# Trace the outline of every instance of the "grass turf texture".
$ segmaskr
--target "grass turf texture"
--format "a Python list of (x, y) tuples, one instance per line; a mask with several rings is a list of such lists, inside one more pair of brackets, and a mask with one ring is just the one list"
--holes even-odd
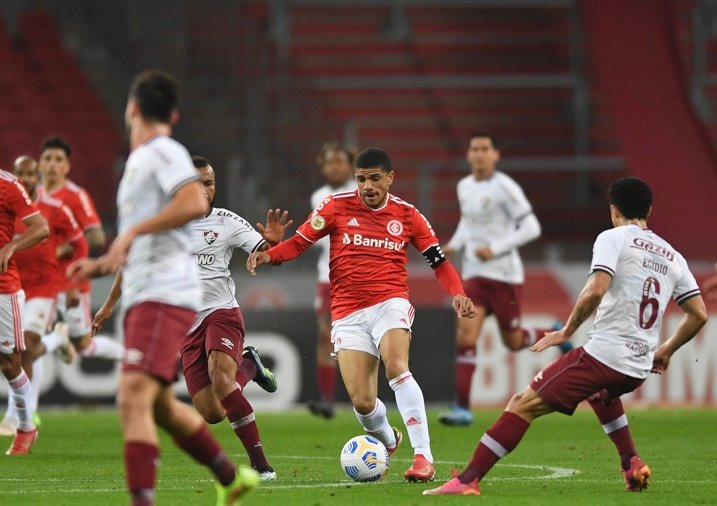
[[(715, 504), (717, 488), (714, 424), (716, 410), (689, 410), (637, 410), (627, 413), (640, 453), (654, 471), (650, 489), (638, 494), (626, 494), (616, 452), (591, 411), (580, 410), (571, 418), (556, 414), (537, 420), (516, 451), (501, 461), (481, 485), (481, 497), (422, 497), (421, 491), (436, 484), (405, 484), (401, 478), (413, 455), (407, 438), (393, 460), (386, 481), (369, 484), (355, 484), (347, 480), (339, 466), (339, 452), (344, 442), (361, 431), (350, 410), (340, 410), (335, 420), (325, 422), (302, 411), (257, 414), (266, 451), (280, 479), (255, 490), (241, 502), (246, 505), (306, 505), (454, 504), (478, 501), (485, 504), (568, 505), (648, 504), (653, 505)], [(74, 411), (70, 412), (44, 412), (40, 436), (31, 455), (21, 457), (0, 456), (0, 505), (128, 505), (124, 484), (119, 431), (116, 415), (109, 411)], [(157, 503), (161, 505), (214, 505), (215, 497), (210, 474), (179, 451), (163, 434)], [(434, 455), (437, 461), (437, 484), (450, 478), (450, 466), (462, 467), (470, 456), (479, 437), (498, 415), (496, 410), (479, 410), (472, 428), (448, 428), (437, 424), (437, 409), (429, 412)], [(247, 462), (240, 444), (225, 421), (212, 429), (236, 462)], [(394, 424), (400, 421), (395, 409), (388, 414)], [(2, 445), (10, 444), (10, 438), (1, 438)]]

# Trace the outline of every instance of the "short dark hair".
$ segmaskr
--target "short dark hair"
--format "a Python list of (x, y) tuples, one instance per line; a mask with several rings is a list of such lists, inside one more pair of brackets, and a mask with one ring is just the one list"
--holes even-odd
[(610, 204), (615, 206), (626, 219), (646, 219), (652, 205), (652, 192), (648, 184), (636, 177), (627, 176), (619, 178), (611, 183), (608, 189), (608, 199)]
[(47, 149), (60, 149), (64, 151), (67, 158), (69, 159), (71, 156), (72, 150), (70, 145), (62, 138), (58, 136), (54, 136), (45, 139), (41, 144), (40, 153), (44, 153)]
[(161, 123), (169, 123), (172, 113), (176, 110), (179, 99), (179, 82), (171, 75), (165, 72), (157, 70), (148, 70), (136, 75), (130, 87), (129, 96), (137, 102), (141, 114), (144, 119), (151, 121), (157, 121)]
[(202, 156), (198, 156), (196, 155), (191, 157), (195, 168), (198, 169), (204, 168), (209, 166), (213, 166), (210, 161), (206, 158)]
[(476, 131), (470, 135), (469, 143), (475, 138), (486, 138), (490, 139), (493, 148), (498, 150), (498, 143), (494, 134), (490, 132), (486, 131)]
[(347, 157), (349, 164), (353, 164), (355, 156), (355, 153), (350, 149), (344, 145), (338, 142), (333, 141), (324, 143), (317, 157), (317, 163), (319, 167), (322, 167), (326, 161), (326, 157), (329, 152), (336, 151), (344, 153)]
[(366, 148), (357, 155), (354, 161), (354, 169), (367, 168), (379, 168), (386, 172), (390, 172), (393, 170), (391, 160), (387, 152), (379, 148)]

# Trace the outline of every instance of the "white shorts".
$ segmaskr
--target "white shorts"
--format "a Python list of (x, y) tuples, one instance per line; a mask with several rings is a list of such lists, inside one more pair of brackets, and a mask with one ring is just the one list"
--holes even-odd
[(23, 321), (23, 330), (32, 332), (41, 336), (47, 332), (55, 317), (55, 299), (49, 298), (37, 297), (28, 300), (25, 302), (22, 315)]
[(25, 351), (25, 346), (22, 329), (22, 310), (25, 298), (24, 291), (21, 290), (12, 294), (0, 294), (0, 353), (8, 355), (13, 353), (13, 351)]
[(69, 331), (69, 335), (71, 339), (78, 339), (82, 338), (90, 333), (92, 319), (90, 313), (90, 297), (89, 293), (80, 293), (80, 303), (76, 306), (66, 310), (66, 292), (60, 292), (57, 297), (57, 307), (63, 321), (68, 325)]
[(357, 311), (332, 323), (331, 340), (334, 345), (334, 352), (337, 353), (342, 349), (363, 351), (379, 358), (379, 348), (381, 340), (385, 333), (392, 329), (406, 329), (410, 332), (414, 317), (416, 311), (406, 298), (392, 298), (378, 304)]

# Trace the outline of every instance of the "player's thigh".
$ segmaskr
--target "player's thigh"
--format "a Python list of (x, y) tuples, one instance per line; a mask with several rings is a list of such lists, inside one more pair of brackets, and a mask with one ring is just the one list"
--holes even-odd
[(383, 336), (379, 347), (382, 360), (385, 368), (387, 379), (392, 379), (400, 375), (409, 370), (409, 354), (411, 335), (409, 330), (401, 328), (394, 328), (385, 332)]
[(9, 356), (13, 355), (17, 352), (24, 350), (25, 346), (23, 333), (22, 310), (24, 303), (24, 292), (22, 290), (11, 294), (0, 294), (0, 354)]
[(348, 349), (340, 349), (338, 353), (338, 361), (340, 373), (346, 389), (353, 405), (359, 413), (366, 414), (371, 412), (374, 408), (376, 403), (377, 391), (378, 359), (374, 354), (363, 351)]
[(121, 371), (119, 382), (116, 401), (123, 425), (131, 424), (134, 417), (144, 417), (152, 413), (155, 402), (157, 399), (162, 386), (158, 379), (145, 372), (137, 370)]
[(201, 415), (207, 423), (214, 424), (221, 422), (225, 418), (226, 414), (225, 410), (216, 394), (212, 386), (207, 386), (198, 391), (191, 397), (194, 407)]
[(213, 389), (218, 398), (222, 399), (232, 393), (236, 388), (237, 359), (221, 350), (211, 349), (208, 355), (208, 370)]
[(470, 346), (475, 347), (478, 341), (486, 315), (486, 309), (482, 306), (476, 306), (476, 316), (473, 318), (456, 318), (456, 342), (458, 346)]
[(187, 404), (178, 400), (171, 385), (166, 385), (161, 388), (158, 394), (154, 407), (154, 414), (157, 424), (171, 434), (174, 438), (183, 439), (192, 435), (202, 427), (203, 421), (201, 417)]

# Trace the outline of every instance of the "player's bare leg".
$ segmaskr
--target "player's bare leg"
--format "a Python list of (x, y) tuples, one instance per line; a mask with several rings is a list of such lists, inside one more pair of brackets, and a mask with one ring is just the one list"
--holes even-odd
[[(562, 328), (563, 323), (557, 320), (552, 327), (548, 328), (525, 327), (512, 329), (501, 329), (501, 338), (506, 347), (512, 351), (518, 351), (524, 348), (528, 348), (534, 345), (537, 341), (541, 339), (548, 333)], [(564, 354), (573, 349), (572, 343), (567, 341), (559, 346), (560, 351)]]
[(477, 313), (474, 318), (456, 318), (456, 353), (455, 376), (455, 405), (448, 411), (439, 415), (439, 421), (445, 425), (456, 426), (464, 426), (472, 424), (473, 416), (470, 410), (470, 397), (472, 381), (477, 363), (476, 348), (486, 315), (486, 309), (482, 306), (476, 306)]
[(483, 435), (466, 469), (460, 474), (436, 489), (424, 491), (424, 495), (480, 495), (478, 484), (499, 460), (510, 452), (517, 446), (535, 418), (548, 414), (554, 411), (530, 386), (511, 398), (504, 412), (499, 418)]
[(222, 418), (226, 415), (236, 435), (241, 441), (250, 460), (251, 466), (258, 471), (263, 481), (276, 479), (276, 473), (267, 461), (256, 422), (253, 408), (242, 392), (247, 382), (253, 379), (256, 374), (256, 366), (248, 374), (238, 370), (237, 362), (230, 355), (218, 350), (211, 350), (208, 359), (208, 369), (211, 382), (211, 395), (215, 399), (211, 401), (212, 412), (199, 412), (206, 418), (208, 414), (212, 420), (216, 420), (220, 414)]
[(620, 397), (613, 399), (609, 398), (607, 391), (603, 390), (588, 400), (599, 420), (606, 434), (614, 444), (621, 460), (621, 466), (626, 482), (626, 488), (627, 492), (640, 491), (648, 487), (651, 470), (640, 458), (637, 452), (629, 429), (628, 422)]
[(414, 461), (412, 467), (407, 470), (404, 475), (409, 481), (428, 481), (434, 478), (435, 473), (430, 445), (430, 439), (424, 399), (421, 389), (409, 369), (410, 332), (406, 329), (396, 328), (388, 330), (382, 337), (379, 348), (389, 384), (394, 391), (398, 408), (404, 422), (414, 453)]
[(331, 341), (331, 331), (330, 318), (326, 315), (322, 315), (318, 320), (318, 333), (316, 363), (316, 371), (317, 383), (322, 400), (314, 401), (310, 401), (309, 408), (313, 414), (329, 419), (334, 417), (334, 413), (333, 404), (335, 399), (336, 383), (336, 362), (332, 356), (333, 349), (333, 345)]
[(28, 453), (37, 437), (37, 430), (32, 421), (32, 412), (30, 401), (32, 395), (30, 381), (21, 366), (20, 355), (16, 350), (8, 354), (0, 353), (0, 369), (9, 382), (11, 399), (15, 406), (18, 418), (18, 427), (12, 444), (6, 454), (23, 454)]
[(122, 361), (124, 354), (124, 347), (119, 343), (113, 339), (106, 336), (97, 335), (93, 338), (89, 334), (77, 337), (73, 336), (70, 337), (73, 346), (77, 353), (86, 358), (93, 357), (117, 361)]
[(385, 445), (390, 455), (394, 453), (400, 441), (401, 436), (399, 432), (390, 426), (386, 414), (386, 407), (377, 396), (378, 368), (378, 359), (373, 355), (364, 351), (341, 349), (338, 353), (338, 359), (339, 369), (346, 389), (353, 406), (355, 415), (367, 434), (375, 437)]

